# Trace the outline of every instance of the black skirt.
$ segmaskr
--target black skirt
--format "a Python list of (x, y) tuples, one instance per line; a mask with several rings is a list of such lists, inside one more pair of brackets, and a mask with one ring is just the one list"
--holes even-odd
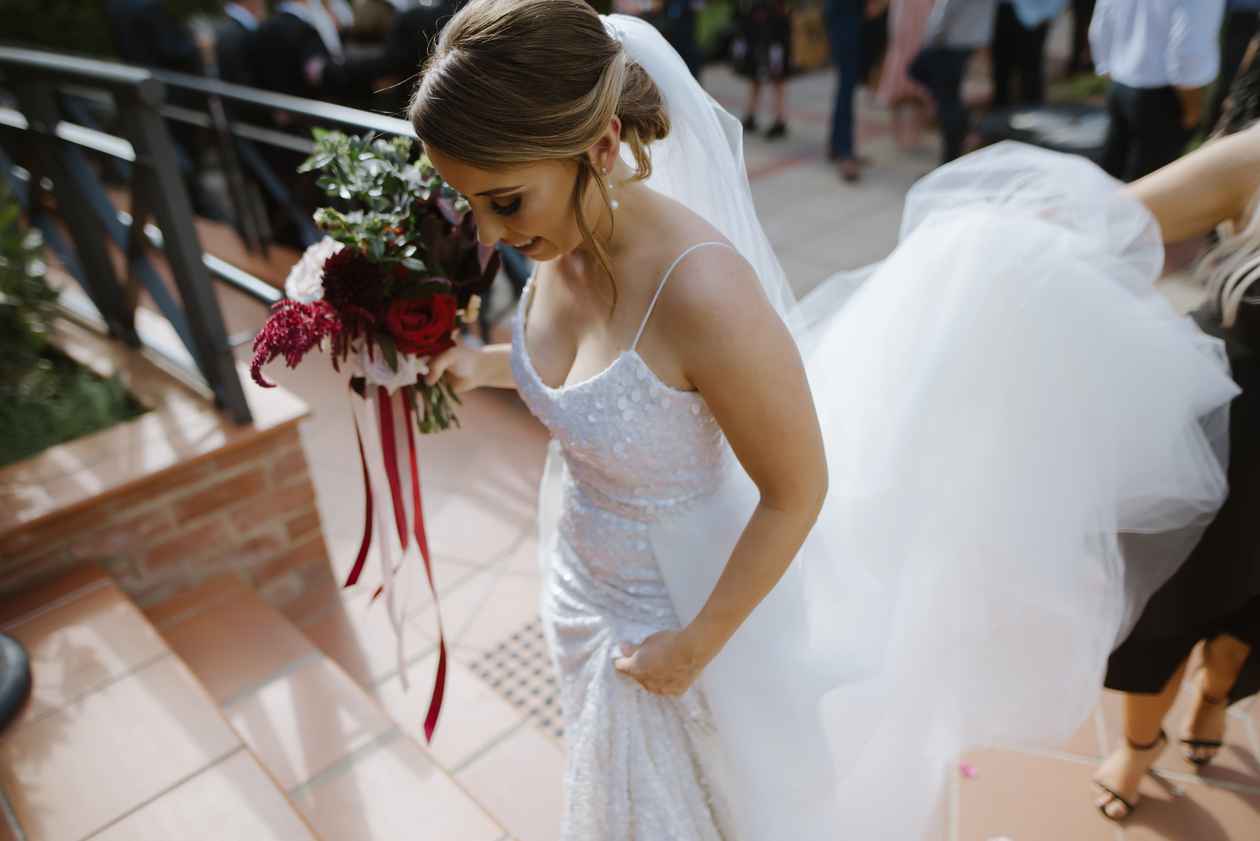
[(1195, 313), (1196, 322), (1207, 332), (1225, 340), (1234, 378), (1243, 391), (1230, 405), (1230, 430), (1229, 497), (1183, 566), (1152, 598), (1126, 641), (1111, 655), (1105, 683), (1108, 688), (1133, 693), (1159, 693), (1198, 641), (1227, 633), (1252, 646), (1252, 653), (1231, 693), (1232, 701), (1260, 692), (1260, 305), (1244, 304), (1234, 329), (1224, 331), (1212, 306)]
[(731, 44), (731, 60), (734, 71), (740, 76), (757, 81), (777, 81), (785, 79), (791, 72), (791, 23), (790, 14), (784, 0), (757, 0), (739, 15), (737, 30)]

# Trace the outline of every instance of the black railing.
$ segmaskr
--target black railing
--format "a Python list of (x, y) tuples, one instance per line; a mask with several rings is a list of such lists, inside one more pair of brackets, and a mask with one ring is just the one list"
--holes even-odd
[[(214, 291), (216, 281), (268, 306), (283, 298), (274, 278), (262, 279), (230, 261), (230, 255), (206, 253), (194, 224), (194, 203), (202, 199), (197, 160), (213, 158), (228, 205), (225, 213), (246, 252), (264, 254), (278, 241), (300, 250), (321, 236), (310, 219), (323, 200), (310, 177), (296, 175), (296, 166), (313, 148), (310, 129), (320, 127), (362, 133), (413, 136), (409, 123), (386, 115), (187, 75), (146, 69), (13, 46), (0, 46), (0, 168), (32, 220), (93, 305), (78, 314), (97, 320), (117, 339), (152, 351), (193, 384), (204, 386), (237, 421), (248, 422), (249, 414), (231, 350), (251, 337), (228, 337)], [(147, 293), (180, 341), (156, 341), (135, 319), (140, 292)], [(505, 253), (504, 271), (519, 294), (529, 266), (519, 254)], [(110, 182), (128, 188), (130, 204), (126, 211), (116, 206), (105, 185)], [(150, 257), (156, 250), (166, 257), (174, 289)], [(123, 257), (124, 272), (120, 278), (110, 241)], [(486, 306), (481, 327), (484, 335), (495, 315)]]
[[(188, 358), (165, 351), (166, 360), (181, 370), (192, 366), (212, 392), (216, 402), (240, 423), (251, 419), (195, 227), (193, 213), (183, 181), (178, 152), (160, 112), (165, 98), (164, 86), (148, 71), (111, 63), (13, 47), (0, 47), (0, 80), (18, 107), (6, 109), (0, 120), (14, 141), (1, 164), (22, 199), (32, 222), (41, 228), (89, 297), (111, 335), (137, 347), (143, 344), (136, 327), (136, 306), (141, 288), (147, 292), (177, 335)], [(122, 136), (108, 134), (75, 121), (64, 86), (80, 86), (107, 97), (118, 115)], [(89, 158), (89, 153), (124, 162), (129, 170), (130, 206), (126, 214), (115, 207)], [(148, 258), (149, 248), (160, 243), (175, 286), (172, 290)], [(43, 193), (52, 193), (57, 214), (73, 242), (72, 254), (46, 207)], [(123, 254), (127, 274), (120, 279), (107, 240)]]

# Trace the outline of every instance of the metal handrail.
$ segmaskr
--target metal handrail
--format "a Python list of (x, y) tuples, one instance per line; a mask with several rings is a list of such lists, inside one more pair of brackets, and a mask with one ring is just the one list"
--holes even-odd
[[(115, 336), (139, 345), (134, 326), (135, 287), (146, 288), (179, 334), (217, 401), (242, 421), (250, 416), (231, 359), (231, 345), (241, 339), (227, 336), (211, 289), (214, 282), (225, 284), (263, 304), (272, 305), (284, 296), (273, 284), (218, 256), (206, 253), (196, 236), (189, 197), (178, 163), (191, 157), (174, 142), (166, 125), (191, 126), (218, 146), (228, 183), (234, 224), (246, 251), (266, 251), (271, 240), (266, 222), (257, 216), (261, 202), (275, 208), (305, 246), (320, 237), (310, 218), (316, 207), (303, 207), (293, 193), (296, 173), (276, 171), (267, 150), (306, 156), (314, 147), (309, 135), (266, 124), (270, 115), (282, 114), (305, 131), (318, 125), (353, 132), (415, 137), (410, 123), (397, 117), (181, 73), (149, 69), (22, 47), (0, 46), (0, 86), (18, 93), (18, 109), (0, 106), (0, 137), (37, 138), (33, 177), (24, 180), (21, 191), (33, 220), (45, 230), (51, 248), (68, 251), (60, 228), (40, 216), (38, 185), (52, 179), (61, 214), (74, 242), (73, 253), (60, 253)], [(133, 211), (139, 199), (141, 224), (114, 208), (85, 154), (109, 163), (108, 171), (131, 182)], [(183, 308), (174, 300), (145, 254), (145, 247), (164, 250), (183, 270), (175, 273)], [(120, 283), (102, 240), (107, 238), (128, 256), (127, 277)], [(529, 267), (507, 259), (503, 265), (518, 293)], [(0, 147), (0, 173), (23, 161), (9, 161)], [(165, 233), (169, 224), (183, 229), (175, 242)], [(149, 217), (165, 201), (166, 220)], [(485, 308), (482, 328), (487, 330), (493, 315)], [(158, 168), (160, 186), (152, 182)]]

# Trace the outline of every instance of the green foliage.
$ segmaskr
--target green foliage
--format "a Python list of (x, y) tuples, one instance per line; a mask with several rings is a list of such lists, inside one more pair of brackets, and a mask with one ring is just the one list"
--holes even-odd
[(333, 207), (321, 208), (314, 216), (316, 224), (333, 238), (364, 253), (375, 263), (397, 263), (412, 272), (446, 274), (440, 266), (430, 266), (425, 262), (426, 240), (434, 244), (434, 223), (443, 228), (459, 224), (468, 211), (467, 203), (443, 182), (426, 157), (416, 155), (416, 144), (409, 138), (352, 137), (340, 132), (315, 129), (316, 150), (299, 169), (299, 173), (318, 172), (318, 186), (346, 211)]
[(55, 313), (57, 295), (48, 285), (45, 278), (46, 267), (42, 259), (43, 241), (38, 231), (25, 229), (17, 200), (0, 186), (0, 383), (11, 383), (33, 366), (47, 346), (48, 336)]
[(103, 379), (73, 362), (50, 346), (49, 338), (56, 312), (57, 293), (46, 282), (42, 240), (37, 231), (26, 229), (16, 198), (0, 187), (0, 466), (34, 455), (47, 447), (93, 432), (139, 414), (142, 409), (116, 379)]

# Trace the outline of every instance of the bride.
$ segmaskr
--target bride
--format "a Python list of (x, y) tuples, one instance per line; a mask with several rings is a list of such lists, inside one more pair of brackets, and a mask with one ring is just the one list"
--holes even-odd
[(1152, 217), (1088, 162), (1017, 146), (999, 146), (929, 175), (909, 194), (899, 249), (864, 274), (835, 277), (797, 305), (751, 205), (738, 123), (707, 96), (654, 29), (635, 18), (597, 16), (583, 0), (472, 0), (445, 28), (415, 93), (409, 116), (435, 167), (471, 204), (483, 243), (509, 243), (537, 262), (508, 345), (451, 349), (430, 367), (457, 388), (514, 387), (554, 436), (540, 501), (543, 620), (560, 685), (568, 749), (564, 841), (760, 841), (922, 837), (930, 831), (951, 762), (972, 745), (1063, 740), (1093, 708), (1106, 659), (1152, 592), (1171, 574), (1224, 495), (1220, 414), (1235, 392), (1218, 346), (1176, 315), (1153, 290), (1163, 253)]

